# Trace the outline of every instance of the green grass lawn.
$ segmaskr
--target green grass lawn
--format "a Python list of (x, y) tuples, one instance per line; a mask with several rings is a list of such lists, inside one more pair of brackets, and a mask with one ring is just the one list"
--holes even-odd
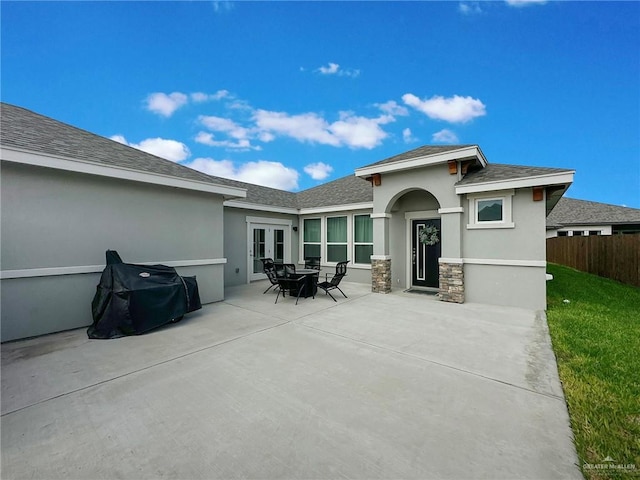
[[(555, 278), (547, 283), (548, 310), (547, 314), (551, 337), (568, 406), (578, 455), (586, 479), (640, 477), (640, 289), (559, 265), (549, 264), (548, 270)], [(622, 470), (616, 465), (636, 465)]]

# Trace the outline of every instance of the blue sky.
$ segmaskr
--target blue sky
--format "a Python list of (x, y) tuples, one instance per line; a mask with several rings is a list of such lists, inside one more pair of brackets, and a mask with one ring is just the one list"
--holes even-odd
[(209, 173), (296, 191), (353, 173), (354, 169), (425, 144), (479, 144), (490, 163), (573, 168), (578, 173), (567, 196), (640, 208), (640, 3), (539, 1), (475, 2), (1, 2), (1, 99)]

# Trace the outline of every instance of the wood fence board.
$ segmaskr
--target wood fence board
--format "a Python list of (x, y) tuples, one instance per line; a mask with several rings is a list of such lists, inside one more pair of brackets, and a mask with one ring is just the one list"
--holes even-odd
[(640, 286), (640, 234), (626, 234), (628, 235), (557, 237), (547, 239), (547, 261), (564, 265), (583, 271), (619, 281), (623, 283)]

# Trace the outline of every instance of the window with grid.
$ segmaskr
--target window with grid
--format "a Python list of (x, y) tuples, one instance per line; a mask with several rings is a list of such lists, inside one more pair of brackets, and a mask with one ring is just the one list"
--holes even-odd
[(341, 216), (339, 217), (327, 217), (326, 223), (327, 262), (338, 262), (347, 260), (347, 216)]
[(368, 213), (365, 215), (354, 215), (354, 263), (359, 264), (371, 264), (371, 259), (370, 258), (373, 253), (373, 221)]
[(303, 258), (312, 257), (321, 257), (321, 218), (315, 218), (311, 219), (303, 219)]

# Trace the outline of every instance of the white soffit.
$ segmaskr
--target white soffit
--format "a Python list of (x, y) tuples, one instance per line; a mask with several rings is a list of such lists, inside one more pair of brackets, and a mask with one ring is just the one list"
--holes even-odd
[(575, 171), (566, 171), (568, 172), (546, 174), (523, 178), (502, 180), (473, 184), (460, 185), (455, 187), (455, 191), (458, 195), (463, 194), (484, 192), (540, 186), (568, 184), (573, 182)]
[(474, 157), (485, 167), (488, 163), (478, 145), (449, 151), (392, 162), (385, 164), (379, 164), (354, 170), (357, 177), (363, 177), (378, 173), (385, 173), (412, 169), (459, 160), (464, 160)]
[(62, 157), (8, 148), (0, 147), (0, 159), (10, 162), (67, 171), (153, 184), (222, 195), (226, 198), (246, 198), (246, 189), (232, 187), (143, 171), (112, 166)]

